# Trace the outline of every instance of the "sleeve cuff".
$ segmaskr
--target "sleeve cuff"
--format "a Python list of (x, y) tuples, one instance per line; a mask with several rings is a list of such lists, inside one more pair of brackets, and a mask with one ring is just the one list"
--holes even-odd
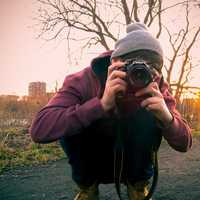
[(97, 97), (95, 97), (91, 99), (84, 104), (82, 106), (83, 111), (82, 113), (80, 109), (79, 115), (81, 115), (80, 118), (85, 121), (84, 125), (86, 126), (90, 125), (93, 121), (103, 118), (107, 117), (107, 113), (103, 108), (99, 98)]
[(173, 114), (172, 115), (173, 118), (172, 118), (171, 122), (166, 125), (164, 125), (159, 119), (157, 122), (158, 127), (162, 129), (162, 130), (166, 130), (172, 127), (173, 127), (173, 125), (175, 120)]
[(160, 128), (161, 128), (163, 136), (167, 139), (168, 138), (173, 138), (175, 134), (179, 128), (179, 123), (176, 118), (176, 117), (173, 116), (173, 114), (172, 114), (173, 118), (171, 122), (167, 125), (164, 125), (160, 122), (158, 122), (159, 129)]

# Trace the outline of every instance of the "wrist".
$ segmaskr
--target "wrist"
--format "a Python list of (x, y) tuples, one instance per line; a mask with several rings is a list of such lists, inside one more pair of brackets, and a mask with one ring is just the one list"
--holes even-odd
[(161, 119), (162, 126), (166, 128), (167, 127), (169, 127), (172, 123), (174, 118), (172, 114), (170, 113), (172, 112), (169, 112), (166, 117), (162, 120)]
[(101, 104), (104, 110), (105, 112), (106, 110), (106, 112), (110, 110), (110, 106), (105, 102), (103, 98), (101, 99), (100, 100)]

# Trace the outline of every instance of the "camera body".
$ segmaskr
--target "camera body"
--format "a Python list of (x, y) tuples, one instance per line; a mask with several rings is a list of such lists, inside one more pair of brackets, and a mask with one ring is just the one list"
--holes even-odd
[(133, 96), (135, 92), (145, 87), (150, 83), (152, 82), (154, 78), (154, 74), (151, 66), (146, 63), (143, 61), (128, 60), (124, 66), (119, 69), (127, 73), (126, 81), (128, 85), (127, 90), (125, 94), (119, 94), (118, 98), (119, 97), (128, 97)]

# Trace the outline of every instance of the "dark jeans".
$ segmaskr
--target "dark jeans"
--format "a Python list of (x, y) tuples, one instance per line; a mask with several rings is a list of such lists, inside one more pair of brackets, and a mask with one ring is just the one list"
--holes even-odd
[[(84, 185), (90, 185), (96, 181), (103, 183), (112, 183), (114, 179), (113, 175), (114, 173), (114, 151), (115, 137), (109, 134), (111, 130), (115, 130), (116, 125), (116, 121), (112, 120), (108, 120), (104, 121), (100, 120), (83, 133), (65, 138), (64, 137), (60, 139), (60, 143), (67, 156), (72, 169), (72, 178), (77, 184)], [(156, 126), (156, 121), (152, 114), (142, 109), (133, 116), (125, 120), (125, 128), (122, 133), (125, 134), (124, 149), (125, 153), (124, 168), (122, 178), (122, 182), (128, 179), (132, 183), (143, 180), (147, 180), (153, 175), (152, 162), (152, 150), (153, 146), (157, 145), (156, 149), (159, 147), (161, 140), (160, 130)], [(101, 128), (103, 123), (104, 131)]]

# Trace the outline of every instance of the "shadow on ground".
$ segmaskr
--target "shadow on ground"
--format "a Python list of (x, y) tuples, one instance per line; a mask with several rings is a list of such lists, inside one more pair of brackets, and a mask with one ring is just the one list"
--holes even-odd
[[(3, 200), (72, 200), (77, 191), (77, 186), (71, 181), (71, 171), (66, 159), (49, 163), (45, 165), (30, 167), (21, 167), (11, 171), (4, 172), (0, 177), (0, 199)], [(160, 175), (157, 189), (154, 195), (154, 200), (200, 200), (200, 139), (194, 137), (192, 149), (186, 153), (180, 153), (175, 151), (164, 142), (162, 143), (159, 154)], [(100, 200), (118, 200), (113, 183), (108, 185), (100, 185)], [(124, 200), (127, 200), (126, 192), (126, 188), (122, 186), (122, 189)]]

